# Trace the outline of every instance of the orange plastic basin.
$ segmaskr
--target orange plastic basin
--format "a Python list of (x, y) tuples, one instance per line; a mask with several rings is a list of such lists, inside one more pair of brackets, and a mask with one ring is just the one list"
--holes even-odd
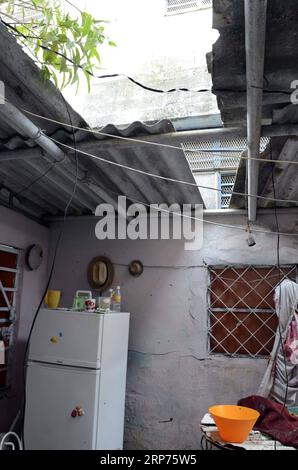
[(234, 405), (217, 405), (209, 408), (209, 412), (212, 416), (217, 426), (221, 438), (225, 441), (230, 442), (241, 443), (245, 441), (257, 420), (260, 415), (259, 412), (251, 408)]

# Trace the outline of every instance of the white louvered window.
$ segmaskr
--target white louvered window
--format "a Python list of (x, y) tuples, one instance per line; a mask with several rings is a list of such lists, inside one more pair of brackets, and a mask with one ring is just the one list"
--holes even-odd
[(224, 209), (230, 208), (229, 207), (230, 201), (232, 194), (234, 185), (236, 178), (236, 174), (235, 172), (233, 173), (221, 173), (219, 177), (220, 179), (219, 185), (220, 187), (220, 201), (219, 208)]
[(166, 10), (166, 14), (169, 15), (178, 14), (191, 11), (203, 9), (207, 8), (212, 7), (212, 0), (167, 0)]

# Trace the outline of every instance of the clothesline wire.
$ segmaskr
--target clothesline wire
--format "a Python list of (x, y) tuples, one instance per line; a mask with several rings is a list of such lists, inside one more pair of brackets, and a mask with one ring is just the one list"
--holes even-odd
[[(89, 70), (84, 68), (81, 64), (78, 64), (66, 55), (45, 45), (45, 40), (39, 44), (40, 48), (55, 54), (58, 57), (60, 57), (77, 68), (84, 71), (85, 73), (94, 78), (101, 79), (119, 77), (123, 76), (129, 80), (129, 81), (145, 90), (149, 91), (163, 94), (167, 94), (177, 92), (184, 92), (199, 93), (212, 92), (212, 89), (205, 88), (194, 90), (189, 89), (185, 87), (174, 88), (167, 90), (158, 89), (145, 85), (137, 80), (123, 73), (117, 73), (101, 75), (96, 75)], [(16, 26), (10, 23), (5, 21), (0, 17), (3, 24), (12, 31), (14, 36), (17, 37), (21, 36), (25, 39), (36, 39), (40, 41), (43, 39), (38, 36), (29, 28), (23, 24), (23, 27), (33, 36), (26, 35), (15, 27), (21, 22), (17, 18), (10, 14), (1, 11), (1, 15), (2, 15), (11, 20), (15, 21)]]
[[(124, 169), (155, 178), (175, 183), (188, 185), (197, 187), (201, 186), (193, 183), (155, 174), (156, 173), (151, 173), (124, 165), (120, 163), (110, 161), (105, 158), (97, 156), (85, 151), (77, 149), (77, 152), (100, 161), (102, 161), (110, 165), (113, 165)], [(213, 222), (201, 219), (197, 217), (188, 216), (172, 211), (168, 211), (161, 209), (157, 209), (151, 205), (133, 198), (126, 194), (127, 195), (122, 195), (133, 201), (148, 207), (152, 207), (153, 210), (159, 210), (162, 212), (167, 212), (200, 221), (215, 225), (226, 227), (235, 227), (235, 226)], [(50, 137), (51, 140), (59, 145), (72, 150), (73, 148), (70, 146)], [(275, 232), (261, 230), (255, 229), (250, 230), (256, 232), (271, 233), (277, 233)], [(106, 191), (113, 192), (109, 189), (105, 188)], [(247, 231), (247, 227), (241, 229)], [(115, 193), (119, 196), (122, 194)], [(255, 197), (253, 196), (247, 195), (250, 197)], [(292, 233), (287, 235), (293, 235)], [(282, 234), (285, 235), (284, 231)]]
[[(119, 167), (124, 169), (130, 171), (147, 176), (175, 183), (180, 184), (206, 189), (217, 191), (221, 191), (219, 189), (201, 185), (194, 183), (167, 177), (153, 173), (147, 172), (143, 170), (138, 169), (116, 162), (98, 156), (82, 150), (77, 149), (77, 152), (81, 154), (103, 162), (113, 166)], [(276, 201), (276, 199), (255, 195), (257, 196), (250, 195), (246, 193), (233, 192), (233, 194), (255, 198)], [(52, 137), (48, 137), (54, 142), (70, 150), (73, 150), (73, 147), (63, 143)], [(298, 203), (298, 201), (294, 200), (282, 199), (278, 199), (277, 202), (285, 202)], [(135, 201), (145, 205), (147, 204), (139, 201)], [(128, 196), (130, 200), (133, 199)]]
[[(165, 148), (173, 149), (181, 151), (185, 153), (186, 152), (198, 153), (199, 152), (209, 154), (216, 153), (220, 153), (224, 150), (220, 149), (185, 149), (181, 147), (169, 144), (160, 143), (156, 142), (148, 141), (131, 137), (120, 136), (109, 133), (91, 129), (84, 128), (77, 126), (72, 125), (47, 117), (41, 115), (30, 111), (24, 108), (19, 107), (19, 109), (28, 114), (35, 117), (54, 123), (67, 127), (71, 127), (78, 130), (93, 134), (97, 134), (115, 139), (122, 140), (130, 142), (137, 143)], [(298, 165), (298, 161), (288, 160), (271, 159), (267, 159), (255, 157), (248, 157), (244, 155), (240, 155), (236, 157), (244, 160), (255, 160), (260, 162), (271, 163), (293, 164)], [(239, 153), (240, 149), (223, 149), (230, 153)], [(235, 156), (225, 156), (225, 158), (235, 158)]]
[[(158, 212), (162, 212), (167, 213), (181, 217), (199, 221), (208, 224), (218, 226), (225, 228), (230, 228), (244, 231), (247, 232), (247, 227), (235, 226), (235, 225), (219, 223), (204, 219), (185, 214), (172, 211), (159, 207), (155, 207), (154, 205), (140, 201), (128, 195), (122, 195), (102, 185), (96, 184), (92, 185), (97, 186), (106, 191), (110, 193), (115, 194), (118, 196), (123, 196), (134, 202), (150, 208), (150, 211), (154, 210)], [(268, 230), (263, 230), (255, 228), (250, 228), (251, 232), (261, 233), (265, 233), (273, 235), (276, 235), (277, 232), (273, 232)], [(298, 236), (298, 233), (291, 233), (281, 232), (280, 235), (291, 236)]]
[[(211, 190), (220, 193), (222, 192), (221, 189), (199, 184), (193, 182), (189, 182), (154, 174), (141, 170), (137, 169), (115, 162), (111, 161), (95, 155), (77, 149), (77, 151), (83, 154), (102, 161), (109, 164), (117, 166), (122, 168), (149, 176), (180, 184), (183, 184), (203, 189)], [(235, 191), (233, 191), (229, 194), (248, 197), (275, 202), (290, 203), (298, 204), (298, 200), (286, 199), (279, 199), (258, 195), (249, 195), (251, 194)], [(19, 108), (23, 111), (34, 116), (53, 122), (68, 126), (68, 124), (57, 121), (26, 110), (22, 108)], [(180, 150), (184, 150), (180, 147), (170, 146), (166, 144), (162, 144), (133, 139), (131, 138), (125, 138), (125, 139), (134, 141), (143, 142), (149, 144), (165, 146), (171, 148), (175, 148)], [(52, 140), (56, 143), (65, 147), (74, 151), (73, 147), (67, 145), (57, 140), (52, 137), (48, 136), (48, 138)], [(75, 126), (69, 126), (76, 129), (86, 130), (90, 132), (94, 132), (87, 129), (79, 128)], [(268, 160), (261, 159), (259, 160), (268, 162)], [(120, 136), (113, 136), (118, 138)], [(242, 157), (246, 159), (248, 157)], [(29, 185), (30, 188), (33, 185)], [(111, 134), (106, 135), (112, 136)], [(291, 162), (294, 163), (298, 163), (298, 162)], [(284, 163), (287, 161), (283, 161)]]
[[(200, 265), (179, 266), (167, 265), (147, 265), (143, 264), (144, 269), (145, 268), (158, 269), (173, 269), (184, 270), (200, 268), (208, 269), (208, 265), (204, 264)], [(269, 276), (265, 278), (261, 277), (263, 278), (247, 279), (246, 281), (251, 282), (257, 282), (262, 281), (266, 282), (269, 279), (273, 279), (279, 276), (278, 272), (277, 274)], [(245, 282), (244, 280), (238, 279), (228, 278), (220, 276), (220, 278), (218, 279), (212, 279), (211, 282), (220, 280), (233, 281), (233, 283), (241, 283)], [(113, 262), (114, 265), (124, 267), (129, 267), (129, 264), (123, 263)], [(283, 279), (288, 279), (288, 275), (284, 273), (283, 274)], [(273, 290), (274, 288), (275, 290), (275, 286), (271, 286)]]
[[(123, 168), (127, 170), (131, 171), (148, 176), (176, 183), (192, 186), (199, 187), (203, 187), (195, 183), (174, 179), (151, 173), (124, 165), (116, 162), (111, 161), (84, 151), (78, 149), (63, 143), (57, 140), (52, 137), (48, 136), (48, 138), (59, 145), (60, 145), (71, 150), (77, 154), (79, 153), (104, 162), (111, 165)], [(243, 227), (227, 224), (223, 224), (183, 214), (152, 206), (152, 204), (148, 204), (144, 202), (136, 200), (126, 194), (127, 195), (122, 195), (138, 203), (160, 212), (165, 212), (176, 215), (182, 216), (182, 217), (200, 221), (208, 224), (241, 230), (247, 231), (247, 227)], [(278, 233), (267, 230), (264, 230), (253, 228), (251, 231), (255, 232), (273, 234), (273, 235)], [(292, 233), (280, 232), (281, 235), (290, 236), (298, 236), (296, 233)], [(261, 196), (254, 196), (243, 193), (239, 193), (242, 195), (245, 195), (249, 197), (255, 197), (257, 198), (268, 199)], [(109, 189), (105, 188), (108, 192), (114, 192)], [(286, 202), (290, 202), (289, 200), (285, 200)], [(121, 195), (117, 193), (118, 197)], [(297, 201), (291, 201), (296, 203)], [(35, 115), (41, 117), (43, 116)], [(212, 189), (217, 189), (213, 188), (209, 188)], [(71, 126), (73, 128), (75, 127)]]
[[(72, 126), (77, 130), (93, 134), (103, 135), (102, 136), (125, 141), (129, 142), (138, 143), (151, 146), (155, 146), (163, 148), (167, 148), (177, 150), (184, 152), (197, 153), (206, 153), (207, 155), (215, 153), (238, 153), (243, 150), (237, 149), (186, 149), (174, 145), (155, 142), (138, 139), (134, 137), (127, 137), (113, 134), (93, 129), (84, 128), (77, 126)], [(28, 114), (32, 116), (40, 118), (66, 127), (70, 127), (70, 125), (66, 123), (43, 116), (20, 107), (19, 109)], [(264, 161), (268, 162), (268, 159), (261, 159), (256, 157), (252, 157), (252, 160)], [(244, 156), (240, 155), (236, 158), (247, 160), (249, 158)], [(226, 156), (225, 154), (225, 158), (235, 158), (235, 156)], [(148, 127), (152, 127), (149, 124)]]
[[(216, 188), (191, 182), (184, 181), (166, 177), (159, 175), (154, 174), (141, 170), (136, 169), (128, 166), (99, 157), (84, 151), (78, 150), (81, 153), (86, 155), (100, 160), (109, 164), (124, 168), (128, 170), (137, 172), (152, 177), (154, 177), (173, 182), (180, 184), (183, 184), (203, 189), (211, 190), (220, 193), (222, 192), (221, 189)], [(249, 195), (251, 194), (236, 191), (232, 191), (231, 195), (232, 194), (264, 200), (275, 202), (290, 203), (298, 204), (298, 200), (286, 199), (279, 199), (258, 195)], [(138, 142), (165, 147), (178, 149), (184, 151), (181, 147), (172, 146), (170, 145), (151, 142), (130, 138), (123, 138), (126, 140)], [(19, 108), (23, 111), (34, 116), (59, 124), (64, 125), (64, 123), (33, 113), (22, 108)], [(57, 140), (56, 141), (53, 137), (47, 136), (56, 143), (72, 150), (72, 147)], [(85, 130), (89, 132), (94, 132), (91, 130), (85, 129), (73, 126), (76, 130), (77, 129)], [(268, 162), (268, 160), (264, 159), (253, 158), (253, 159)], [(121, 136), (113, 136), (109, 134), (104, 133), (104, 134), (113, 137), (118, 138)], [(247, 157), (238, 156), (241, 160), (241, 158), (248, 159)], [(270, 160), (270, 162), (274, 162), (274, 160)], [(276, 162), (280, 162), (279, 160), (275, 160)], [(283, 161), (284, 163), (288, 163), (287, 161)], [(298, 162), (291, 162), (294, 163), (298, 163)]]
[[(173, 88), (168, 90), (158, 89), (145, 85), (142, 83), (124, 73), (117, 73), (101, 75), (96, 75), (89, 70), (84, 68), (82, 65), (78, 64), (66, 55), (60, 52), (47, 47), (44, 42), (38, 45), (42, 49), (53, 53), (58, 57), (62, 58), (70, 64), (78, 69), (83, 70), (85, 74), (97, 79), (101, 79), (117, 77), (124, 77), (134, 84), (145, 90), (157, 93), (164, 94), (179, 92), (204, 93), (207, 92), (223, 92), (227, 91), (231, 93), (231, 89), (209, 88), (205, 88), (194, 90), (183, 87)], [(22, 23), (27, 31), (29, 31), (32, 37), (26, 35), (20, 31), (16, 27), (20, 22), (18, 19), (2, 11), (1, 14), (14, 21), (16, 26), (5, 21), (0, 18), (4, 25), (5, 25), (12, 31), (15, 37), (21, 36), (25, 39), (34, 39), (43, 40), (39, 37), (33, 31)], [(265, 87), (252, 86), (252, 88), (260, 89), (264, 93), (274, 93), (291, 95), (291, 91), (278, 89), (270, 90), (263, 88)], [(246, 92), (246, 89), (237, 89), (236, 92)], [(68, 3), (72, 3), (68, 1)]]

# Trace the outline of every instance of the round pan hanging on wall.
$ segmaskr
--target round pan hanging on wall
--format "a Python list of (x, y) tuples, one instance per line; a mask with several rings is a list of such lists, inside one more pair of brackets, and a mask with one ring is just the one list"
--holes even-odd
[(134, 260), (129, 264), (128, 269), (130, 274), (135, 277), (139, 277), (143, 273), (144, 267), (141, 261), (137, 260)]

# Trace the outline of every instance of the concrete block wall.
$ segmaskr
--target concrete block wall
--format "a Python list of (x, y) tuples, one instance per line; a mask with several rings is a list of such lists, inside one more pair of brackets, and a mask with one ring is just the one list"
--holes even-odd
[[(276, 253), (277, 237), (270, 234), (255, 234), (256, 246), (249, 248), (246, 243), (246, 235), (244, 231), (204, 224), (204, 244), (200, 251), (185, 251), (183, 241), (177, 240), (114, 240), (98, 241), (95, 236), (95, 218), (84, 221), (69, 221), (66, 226), (55, 269), (52, 288), (63, 290), (62, 304), (70, 307), (74, 293), (78, 289), (89, 289), (85, 271), (91, 258), (97, 255), (107, 255), (115, 264), (115, 274), (114, 285), (120, 284), (123, 298), (123, 310), (131, 312), (131, 319), (127, 384), (125, 436), (125, 447), (131, 449), (196, 449), (199, 445), (199, 423), (208, 406), (218, 403), (236, 403), (238, 399), (256, 393), (266, 366), (266, 359), (236, 358), (210, 356), (207, 347), (207, 288), (208, 276), (205, 264), (256, 264), (271, 265), (277, 263)], [(297, 237), (281, 237), (280, 250), (281, 263), (288, 264), (298, 263)], [(297, 212), (285, 211), (279, 217), (280, 231), (296, 230), (298, 220)], [(135, 259), (141, 260), (146, 267), (141, 277), (133, 278), (128, 272), (127, 267), (116, 264), (126, 264)], [(246, 217), (226, 214), (222, 217), (214, 216), (209, 220), (228, 224), (246, 226)], [(266, 230), (275, 230), (274, 213), (259, 216), (257, 227)], [(51, 228), (51, 245), (55, 240), (59, 225), (53, 224)]]

